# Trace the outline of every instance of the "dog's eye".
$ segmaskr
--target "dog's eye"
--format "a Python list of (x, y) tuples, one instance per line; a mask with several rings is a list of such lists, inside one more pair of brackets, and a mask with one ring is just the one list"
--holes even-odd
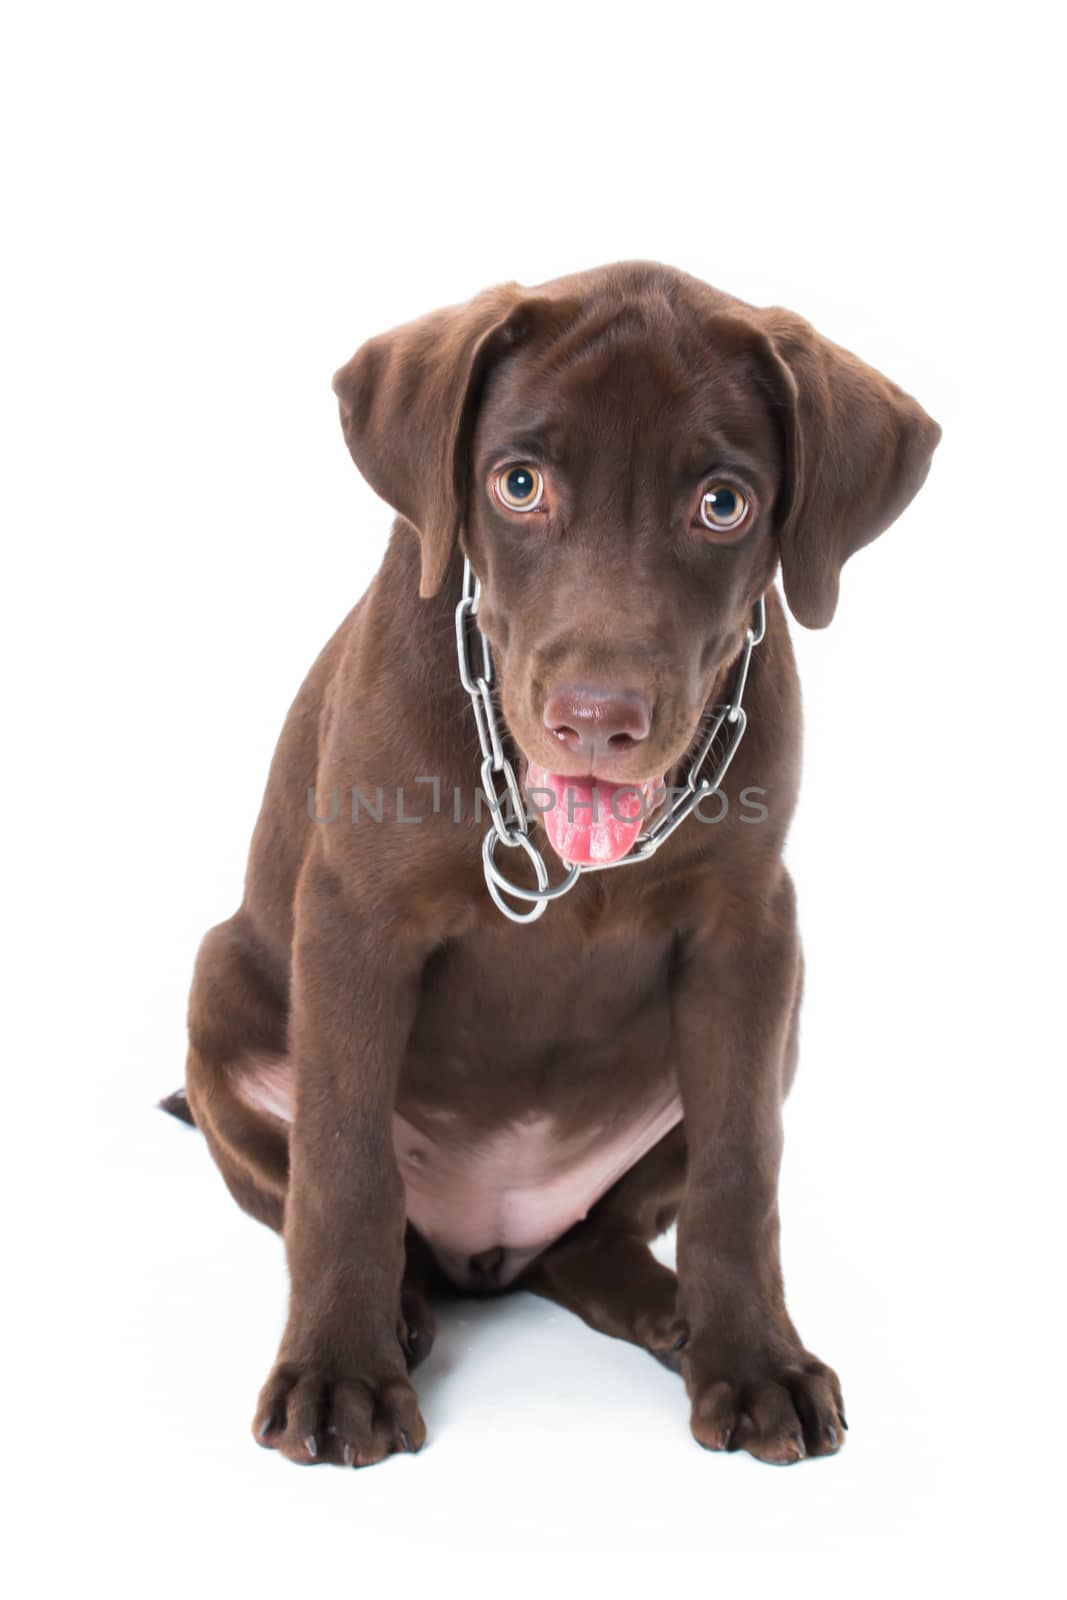
[(506, 508), (515, 511), (530, 511), (540, 507), (544, 494), (544, 483), (541, 473), (530, 464), (520, 463), (506, 468), (497, 475), (495, 482), (496, 493)]
[(739, 527), (748, 514), (748, 502), (738, 489), (726, 483), (718, 483), (710, 486), (703, 495), (700, 507), (700, 516), (706, 526), (715, 531), (731, 531)]

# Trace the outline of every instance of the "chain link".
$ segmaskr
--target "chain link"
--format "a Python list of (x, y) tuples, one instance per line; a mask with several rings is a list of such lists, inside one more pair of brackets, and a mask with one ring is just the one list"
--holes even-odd
[[(483, 865), (487, 888), (494, 902), (504, 915), (520, 925), (538, 920), (549, 904), (569, 891), (583, 873), (609, 870), (649, 859), (708, 796), (720, 788), (748, 725), (742, 702), (754, 648), (764, 639), (766, 624), (765, 600), (759, 598), (742, 650), (729, 703), (718, 708), (690, 764), (684, 786), (676, 792), (666, 812), (638, 836), (630, 851), (616, 862), (569, 866), (564, 880), (552, 888), (544, 858), (529, 834), (529, 823), (517, 776), (503, 749), (492, 695), (493, 671), (490, 644), (476, 623), (481, 584), (465, 559), (462, 594), (454, 615), (459, 678), (471, 701), (481, 755), (481, 784), (493, 822), (483, 840)], [(494, 860), (498, 845), (523, 851), (534, 871), (537, 888), (522, 887), (508, 879)], [(725, 746), (712, 776), (702, 776), (702, 768), (725, 729)], [(471, 643), (480, 645), (481, 671), (475, 676), (471, 664)], [(530, 909), (522, 912), (506, 902), (504, 896), (529, 904)]]

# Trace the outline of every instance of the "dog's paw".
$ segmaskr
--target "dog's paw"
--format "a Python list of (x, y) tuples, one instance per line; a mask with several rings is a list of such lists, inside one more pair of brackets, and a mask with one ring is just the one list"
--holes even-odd
[(642, 1346), (664, 1366), (676, 1373), (681, 1373), (684, 1350), (688, 1342), (688, 1330), (684, 1321), (676, 1316), (673, 1295), (661, 1304), (651, 1304), (641, 1307), (635, 1315), (633, 1323), (633, 1341)]
[(403, 1375), (378, 1378), (337, 1371), (314, 1363), (279, 1361), (261, 1391), (252, 1430), (261, 1446), (277, 1449), (291, 1461), (306, 1465), (328, 1463), (356, 1467), (373, 1464), (396, 1452), (421, 1450), (427, 1432), (414, 1390)]
[(403, 1351), (408, 1370), (412, 1370), (426, 1359), (432, 1348), (435, 1335), (435, 1323), (429, 1304), (421, 1291), (406, 1284), (402, 1292), (400, 1318), (398, 1324), (397, 1337)]
[(835, 1454), (841, 1447), (847, 1427), (837, 1374), (815, 1358), (799, 1351), (795, 1361), (769, 1362), (741, 1377), (731, 1374), (689, 1375), (689, 1389), (692, 1400), (691, 1428), (696, 1440), (709, 1450), (745, 1450), (764, 1462), (786, 1466), (808, 1457)]

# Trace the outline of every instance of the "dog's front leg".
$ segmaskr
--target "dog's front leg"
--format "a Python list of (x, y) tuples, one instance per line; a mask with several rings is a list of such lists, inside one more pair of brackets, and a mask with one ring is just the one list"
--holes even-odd
[(352, 905), (339, 878), (321, 861), (310, 861), (297, 894), (290, 1029), (290, 1042), (296, 1085), (284, 1230), (290, 1273), (290, 1311), (276, 1364), (261, 1393), (253, 1429), (261, 1442), (302, 1463), (330, 1461), (359, 1466), (423, 1445), (426, 1429), (408, 1378), (398, 1331), (404, 1255), (404, 1198), (390, 1134), (398, 1071), (414, 1014), (422, 958), (421, 936), (397, 916)]
[(675, 1022), (688, 1154), (687, 1182), (678, 1225), (679, 1310), (690, 1332), (682, 1363), (692, 1404), (692, 1430), (700, 1443), (711, 1449), (746, 1449), (763, 1460), (783, 1464), (836, 1450), (843, 1439), (842, 1399), (836, 1374), (804, 1349), (786, 1309), (779, 1255), (778, 1179), (782, 1142), (781, 1107), (787, 1085), (787, 1063), (800, 983), (800, 954), (792, 886), (785, 872), (766, 894), (747, 892), (726, 917), (710, 915), (706, 926), (692, 937), (676, 996)]

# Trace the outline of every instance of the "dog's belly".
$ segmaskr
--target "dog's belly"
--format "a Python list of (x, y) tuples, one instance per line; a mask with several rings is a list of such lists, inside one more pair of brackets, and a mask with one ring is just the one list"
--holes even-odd
[(586, 1215), (595, 1202), (681, 1120), (682, 1110), (677, 1088), (672, 1082), (608, 1124), (563, 1135), (552, 1115), (532, 1115), (489, 1131), (465, 1128), (462, 1114), (409, 1108), (394, 1118), (394, 1144), (405, 1189), (408, 1219), (431, 1246), (441, 1269), (457, 1286), (489, 1290), (507, 1286), (544, 1250)]
[[(460, 1288), (497, 1289), (511, 1284), (532, 1260), (587, 1214), (590, 1208), (682, 1119), (682, 1106), (673, 1074), (645, 1088), (633, 1101), (598, 1121), (580, 1123), (538, 1111), (515, 1117), (495, 1127), (475, 1123), (461, 1111), (405, 1102), (393, 1125), (394, 1147), (405, 1190), (408, 1219), (431, 1247), (443, 1273)], [(291, 1064), (286, 1058), (245, 1059), (234, 1073), (235, 1088), (245, 1102), (286, 1122), (292, 1121), (294, 1102)]]

